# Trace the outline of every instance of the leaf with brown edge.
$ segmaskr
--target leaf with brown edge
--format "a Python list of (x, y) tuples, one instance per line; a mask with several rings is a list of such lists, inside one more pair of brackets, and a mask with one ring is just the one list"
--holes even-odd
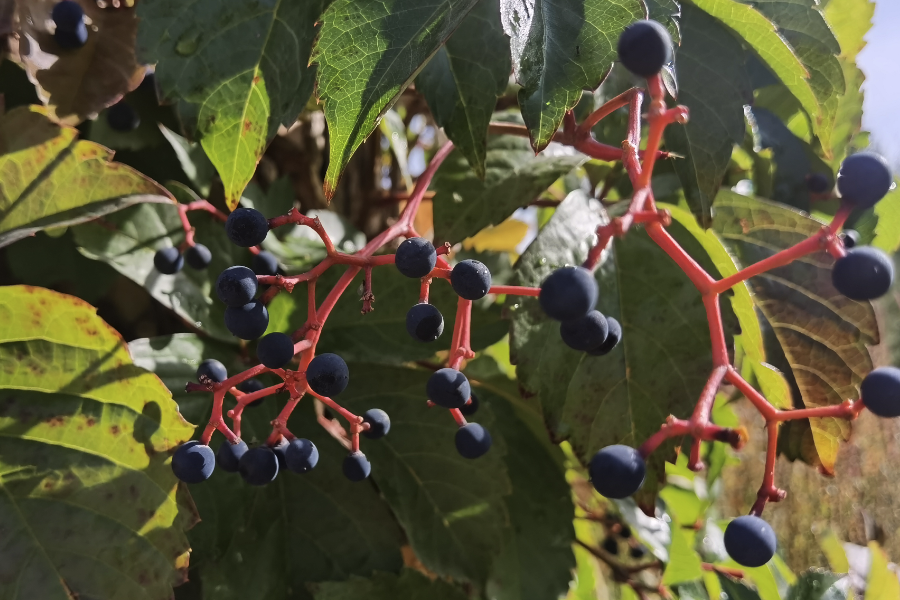
[(0, 533), (0, 597), (49, 600), (74, 598), (168, 600), (174, 587), (186, 580), (190, 548), (185, 532), (199, 520), (191, 500), (170, 469), (170, 455), (178, 445), (189, 438), (194, 428), (182, 419), (172, 397), (157, 376), (133, 364), (127, 345), (119, 334), (96, 315), (96, 309), (78, 298), (34, 286), (0, 287)]
[(105, 9), (90, 0), (77, 0), (84, 10), (88, 25), (88, 39), (84, 46), (76, 50), (61, 49), (52, 36), (53, 24), (50, 15), (56, 0), (19, 0), (16, 4), (16, 25), (18, 40), (13, 36), (13, 55), (26, 70), (51, 118), (65, 124), (77, 124), (119, 101), (123, 95), (135, 89), (143, 80), (145, 69), (138, 62), (135, 52), (138, 21), (133, 8)]
[[(840, 294), (831, 284), (831, 271), (834, 259), (825, 252), (818, 252), (753, 278), (749, 282), (754, 301), (774, 331), (798, 387), (803, 406), (811, 408), (838, 404), (848, 399), (858, 399), (861, 380), (874, 367), (867, 346), (879, 343), (879, 333), (871, 303), (851, 300)], [(818, 233), (823, 223), (789, 207), (723, 190), (715, 200), (716, 212), (713, 227), (735, 254), (740, 264), (748, 266)], [(833, 418), (810, 419), (815, 447), (824, 471), (831, 472), (834, 468), (839, 442), (848, 440), (851, 425), (845, 420)]]
[(77, 129), (65, 126), (61, 127), (49, 120), (46, 108), (34, 106), (14, 109), (0, 118), (0, 247), (49, 227), (68, 226), (88, 221), (137, 203), (170, 203), (175, 202), (165, 189), (128, 166), (110, 161), (113, 152), (92, 142), (77, 140)]

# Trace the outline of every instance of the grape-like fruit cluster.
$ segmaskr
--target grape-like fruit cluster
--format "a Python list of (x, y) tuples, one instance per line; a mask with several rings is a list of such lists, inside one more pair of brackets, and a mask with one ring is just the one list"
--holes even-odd
[(540, 306), (550, 318), (560, 321), (560, 335), (564, 343), (571, 348), (595, 356), (607, 355), (622, 339), (622, 330), (618, 320), (605, 316), (594, 308), (599, 295), (598, 287), (593, 275), (589, 270), (583, 267), (563, 267), (555, 271), (542, 282), (539, 298)]
[(83, 9), (78, 2), (71, 0), (63, 0), (54, 5), (51, 13), (51, 17), (55, 25), (54, 39), (59, 46), (64, 49), (76, 49), (84, 46), (88, 38), (88, 32), (84, 17)]
[(210, 250), (205, 246), (201, 244), (194, 244), (188, 248), (184, 255), (175, 247), (168, 247), (158, 250), (154, 256), (154, 265), (157, 271), (163, 274), (169, 275), (173, 275), (177, 273), (182, 269), (185, 262), (192, 268), (196, 270), (202, 270), (208, 267), (211, 261), (212, 255)]

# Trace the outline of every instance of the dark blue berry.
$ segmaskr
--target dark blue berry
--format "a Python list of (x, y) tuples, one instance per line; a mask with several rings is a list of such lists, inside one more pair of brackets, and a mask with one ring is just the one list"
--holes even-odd
[(561, 323), (560, 328), (560, 335), (565, 344), (574, 350), (585, 351), (595, 350), (605, 342), (608, 334), (608, 325), (606, 317), (597, 310), (592, 310), (585, 316), (574, 320)]
[(319, 458), (319, 454), (317, 448), (309, 439), (298, 438), (291, 441), (287, 448), (286, 459), (287, 468), (293, 472), (298, 473), (305, 473), (313, 469), (316, 465)]
[(890, 257), (879, 249), (867, 246), (853, 248), (835, 262), (832, 272), (832, 281), (835, 288), (843, 295), (854, 300), (871, 300), (882, 296), (887, 293), (892, 284), (894, 275), (893, 265)]
[(465, 416), (471, 416), (475, 414), (478, 410), (480, 403), (479, 399), (477, 397), (473, 392), (468, 403), (464, 405), (459, 409), (461, 413)]
[(437, 255), (434, 246), (428, 241), (420, 237), (408, 239), (401, 243), (395, 255), (395, 264), (400, 273), (411, 278), (422, 278), (429, 274), (435, 267)]
[(251, 449), (244, 453), (239, 462), (239, 471), (244, 480), (251, 485), (260, 486), (265, 485), (275, 479), (279, 470), (279, 461), (274, 451), (270, 448), (266, 446), (260, 446)]
[(427, 383), (426, 390), (428, 399), (440, 406), (447, 408), (461, 408), (471, 396), (471, 387), (466, 377), (460, 371), (450, 368), (442, 368), (431, 375)]
[(202, 444), (198, 441), (193, 440), (181, 445), (174, 453), (171, 466), (176, 477), (181, 481), (192, 484), (200, 483), (208, 479), (214, 471), (216, 461), (214, 453), (210, 447)]
[(247, 444), (240, 439), (237, 444), (233, 444), (225, 439), (220, 446), (216, 455), (216, 465), (227, 472), (234, 473), (238, 472), (240, 459), (248, 450)]
[(623, 499), (633, 494), (641, 488), (646, 474), (646, 463), (637, 450), (628, 446), (620, 445), (613, 445), (604, 448), (597, 452), (592, 458), (589, 465), (589, 472), (591, 481), (595, 489), (602, 495), (608, 498)]
[(842, 232), (840, 237), (846, 250), (847, 249), (853, 248), (859, 245), (860, 239), (860, 234), (855, 230), (847, 229)]
[(257, 349), (257, 356), (262, 364), (271, 369), (276, 369), (281, 368), (288, 364), (294, 355), (294, 344), (290, 337), (280, 332), (275, 332), (267, 335), (260, 340)]
[(204, 245), (200, 244), (196, 244), (190, 247), (185, 253), (185, 260), (190, 267), (197, 270), (201, 270), (207, 268), (211, 261), (212, 257), (211, 251)]
[(234, 335), (242, 339), (249, 340), (258, 338), (264, 333), (268, 326), (268, 313), (266, 308), (261, 302), (253, 301), (239, 308), (234, 308), (230, 307), (226, 309), (224, 317), (226, 328)]
[(342, 467), (343, 473), (350, 481), (357, 482), (365, 479), (371, 474), (371, 465), (364, 454), (361, 451), (352, 452), (344, 459)]
[(751, 515), (739, 517), (731, 521), (726, 528), (724, 535), (724, 543), (727, 553), (734, 561), (743, 566), (752, 568), (764, 566), (774, 555), (777, 543), (775, 533), (769, 524), (759, 517)]
[(887, 194), (893, 183), (893, 177), (887, 162), (882, 156), (867, 152), (862, 152), (850, 156), (844, 159), (837, 176), (837, 187), (843, 200), (852, 204), (858, 208), (868, 208), (873, 206)]
[(54, 22), (57, 28), (71, 31), (75, 29), (78, 24), (83, 23), (84, 12), (82, 7), (78, 2), (71, 0), (62, 0), (54, 5), (51, 14), (51, 18)]
[(250, 269), (244, 266), (232, 266), (221, 272), (216, 281), (215, 287), (216, 293), (220, 300), (230, 307), (235, 308), (241, 307), (252, 301), (258, 289), (256, 274)]
[(590, 271), (582, 267), (564, 267), (554, 271), (542, 283), (539, 295), (539, 301), (543, 310), (550, 318), (560, 321), (569, 321), (583, 317), (594, 308), (598, 297), (598, 287), (593, 275)]
[(431, 342), (436, 340), (442, 334), (444, 327), (444, 320), (439, 310), (431, 304), (425, 303), (420, 303), (415, 305), (407, 312), (406, 319), (406, 327), (409, 334), (415, 339), (422, 342)]
[(482, 263), (476, 260), (468, 259), (458, 263), (451, 271), (451, 284), (457, 295), (467, 300), (478, 300), (487, 295), (491, 286), (492, 278), (489, 269)]
[[(237, 389), (247, 394), (253, 393), (261, 390), (265, 388), (265, 385), (257, 379), (250, 379), (237, 385)], [(255, 407), (261, 405), (265, 398), (260, 398), (253, 401), (246, 405), (246, 407)]]
[(875, 415), (885, 418), (894, 418), (900, 416), (900, 369), (892, 366), (878, 368), (872, 371), (863, 379), (860, 390), (860, 394), (865, 406)]
[(54, 39), (60, 48), (65, 49), (77, 49), (82, 47), (86, 44), (88, 37), (88, 30), (86, 24), (82, 22), (76, 25), (72, 30), (57, 28), (54, 34)]
[(672, 60), (672, 40), (667, 30), (660, 23), (650, 20), (640, 20), (626, 27), (620, 36), (617, 47), (619, 60), (630, 72), (642, 77), (650, 77), (659, 73), (664, 66)]
[(121, 101), (108, 109), (106, 113), (107, 122), (113, 130), (121, 132), (128, 132), (133, 131), (139, 127), (140, 123), (140, 116), (131, 106), (123, 101)]
[(196, 373), (198, 380), (201, 381), (205, 377), (217, 383), (224, 381), (228, 378), (227, 369), (220, 361), (213, 359), (208, 359), (201, 362)]
[(819, 173), (813, 173), (808, 175), (806, 179), (807, 189), (811, 192), (817, 194), (823, 194), (827, 192), (831, 189), (831, 183), (829, 179), (825, 174)]
[(588, 354), (595, 356), (602, 356), (607, 354), (615, 348), (622, 338), (622, 329), (620, 323), (615, 319), (611, 317), (607, 317), (608, 332), (605, 340), (601, 345), (594, 349), (588, 351)]
[(492, 444), (492, 439), (489, 433), (484, 427), (477, 423), (468, 423), (458, 429), (455, 435), (455, 443), (458, 453), (465, 458), (472, 459), (478, 458), (485, 454), (490, 448)]
[(178, 249), (174, 247), (169, 247), (157, 251), (154, 256), (154, 265), (157, 271), (164, 274), (172, 275), (178, 272), (182, 269), (184, 263), (184, 259)]
[(241, 207), (232, 212), (227, 219), (225, 227), (227, 236), (234, 244), (244, 247), (249, 247), (261, 244), (266, 237), (269, 230), (268, 221), (263, 214), (254, 209)]
[(379, 439), (385, 436), (390, 431), (390, 419), (387, 413), (380, 409), (370, 409), (364, 413), (363, 418), (364, 423), (369, 423), (369, 429), (362, 432), (364, 436), (370, 439)]
[(274, 255), (267, 251), (261, 251), (253, 257), (251, 266), (253, 271), (258, 275), (263, 275), (272, 276), (277, 274), (279, 266), (277, 258)]
[(338, 355), (330, 353), (325, 353), (317, 356), (310, 362), (306, 374), (307, 383), (314, 392), (322, 396), (331, 398), (341, 393), (347, 386), (349, 382), (349, 370), (343, 359)]
[(286, 457), (289, 446), (289, 443), (286, 438), (282, 437), (276, 445), (271, 447), (277, 458), (280, 472), (287, 468)]

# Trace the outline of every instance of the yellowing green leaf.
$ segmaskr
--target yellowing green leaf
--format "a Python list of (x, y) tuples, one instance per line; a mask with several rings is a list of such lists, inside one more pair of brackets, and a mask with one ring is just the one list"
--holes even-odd
[(32, 106), (16, 108), (0, 118), (0, 247), (46, 228), (65, 226), (81, 223), (140, 202), (169, 203), (174, 202), (165, 189), (128, 166), (110, 161), (112, 152), (92, 142), (77, 140), (77, 130), (69, 127), (60, 127), (48, 119), (46, 109)]
[(869, 573), (866, 584), (865, 600), (893, 600), (900, 597), (900, 581), (896, 572), (889, 568), (887, 557), (884, 551), (876, 541), (868, 543), (871, 559)]

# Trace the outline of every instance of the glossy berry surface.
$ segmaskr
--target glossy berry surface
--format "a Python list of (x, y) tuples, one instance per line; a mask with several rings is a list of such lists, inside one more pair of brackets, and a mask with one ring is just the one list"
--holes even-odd
[(225, 228), (228, 238), (235, 244), (242, 247), (249, 247), (259, 245), (266, 237), (269, 230), (268, 222), (264, 215), (255, 209), (240, 207), (230, 214), (226, 221)]
[(598, 298), (598, 287), (592, 273), (583, 267), (563, 267), (555, 271), (542, 282), (539, 298), (540, 304), (543, 310), (550, 318), (560, 321), (570, 321), (583, 317), (594, 308)]
[(54, 34), (54, 39), (61, 48), (74, 50), (82, 47), (87, 43), (88, 37), (88, 30), (86, 24), (82, 22), (76, 25), (74, 29), (70, 30), (57, 28)]
[(387, 435), (390, 429), (390, 419), (387, 413), (380, 409), (369, 409), (364, 413), (363, 418), (364, 423), (368, 423), (370, 425), (369, 429), (362, 432), (364, 436), (370, 439), (379, 439)]
[(766, 521), (759, 517), (751, 515), (739, 517), (731, 521), (726, 528), (724, 535), (724, 544), (728, 555), (740, 565), (751, 568), (763, 566), (774, 556), (776, 548), (776, 537), (772, 528)]
[(607, 318), (597, 310), (592, 310), (585, 316), (574, 320), (561, 323), (560, 328), (560, 335), (564, 343), (572, 349), (580, 351), (587, 351), (599, 348), (607, 340), (608, 330)]
[(646, 463), (636, 449), (622, 445), (611, 445), (600, 450), (592, 458), (589, 465), (590, 479), (595, 489), (603, 496), (614, 499), (623, 499), (633, 494), (641, 488), (646, 474)]
[(279, 472), (283, 471), (287, 468), (286, 463), (286, 455), (290, 444), (286, 438), (282, 437), (278, 443), (274, 446), (269, 446), (274, 453), (278, 462)]
[(202, 444), (198, 441), (193, 440), (181, 445), (173, 455), (171, 466), (174, 474), (180, 480), (192, 484), (200, 483), (208, 479), (212, 474), (215, 468), (216, 459), (213, 450), (208, 446)]
[(859, 245), (860, 239), (860, 234), (855, 230), (847, 229), (842, 232), (840, 236), (844, 246), (847, 249), (853, 248)]
[(611, 317), (606, 317), (607, 323), (607, 336), (605, 341), (597, 348), (588, 351), (588, 354), (594, 356), (602, 356), (607, 354), (613, 350), (622, 339), (622, 329), (620, 323), (615, 319)]
[(227, 440), (223, 440), (216, 454), (216, 463), (218, 467), (227, 472), (232, 473), (238, 472), (240, 459), (248, 450), (247, 444), (242, 440), (237, 444), (233, 444)]
[(278, 271), (278, 260), (272, 253), (265, 251), (261, 251), (253, 257), (251, 265), (253, 272), (258, 275), (271, 276), (276, 275)]
[(268, 326), (268, 312), (265, 306), (260, 302), (256, 301), (252, 301), (239, 308), (234, 308), (230, 307), (226, 309), (224, 317), (226, 328), (234, 335), (239, 338), (247, 340), (255, 339), (259, 337), (264, 333)]
[(490, 289), (492, 280), (490, 271), (484, 264), (476, 260), (469, 259), (459, 262), (451, 271), (451, 285), (458, 296), (467, 300), (478, 300), (486, 296)]
[(672, 40), (667, 30), (660, 23), (650, 20), (640, 20), (626, 27), (619, 38), (617, 48), (619, 60), (623, 66), (636, 75), (643, 77), (648, 77), (658, 74), (664, 66), (672, 60)]
[(128, 104), (124, 102), (119, 102), (108, 109), (106, 113), (107, 122), (112, 129), (119, 132), (128, 132), (133, 131), (139, 127), (140, 123), (140, 117), (136, 110)]
[(310, 362), (306, 374), (307, 381), (311, 389), (318, 394), (329, 398), (337, 395), (345, 390), (349, 382), (349, 370), (345, 362), (340, 356), (330, 353), (325, 353), (317, 356)]
[(900, 369), (892, 366), (878, 368), (872, 371), (863, 379), (860, 390), (860, 395), (866, 407), (877, 416), (885, 418), (894, 418), (900, 416)]
[(442, 368), (431, 375), (426, 386), (426, 391), (428, 399), (440, 406), (447, 408), (461, 408), (471, 396), (471, 387), (466, 377), (460, 371), (450, 368)]
[(239, 471), (244, 480), (251, 485), (260, 486), (268, 484), (275, 479), (279, 471), (279, 462), (274, 451), (270, 448), (266, 446), (260, 446), (247, 450), (239, 460)]
[(219, 361), (214, 359), (208, 359), (201, 362), (196, 373), (199, 382), (205, 377), (208, 378), (214, 382), (219, 383), (226, 380), (228, 376), (226, 367)]
[(492, 440), (490, 433), (484, 427), (477, 423), (468, 423), (457, 430), (454, 440), (458, 453), (465, 458), (470, 459), (475, 459), (484, 455), (491, 448)]
[(262, 364), (271, 369), (275, 369), (282, 368), (290, 362), (294, 355), (294, 344), (290, 337), (281, 332), (274, 332), (267, 335), (260, 340), (257, 349), (257, 356)]
[(285, 460), (287, 469), (295, 473), (301, 474), (312, 470), (317, 464), (319, 457), (319, 453), (316, 446), (309, 439), (300, 438), (296, 438), (288, 444), (285, 456)]
[(850, 248), (845, 256), (838, 259), (835, 263), (832, 270), (832, 281), (835, 288), (843, 295), (854, 300), (870, 300), (883, 296), (891, 287), (894, 275), (893, 264), (891, 258), (879, 249), (868, 246)]
[(837, 187), (843, 200), (852, 204), (858, 208), (868, 208), (873, 206), (887, 194), (893, 183), (893, 177), (890, 169), (885, 159), (879, 155), (867, 152), (862, 152), (847, 157), (842, 163), (837, 176)]
[(342, 470), (345, 477), (351, 481), (356, 482), (366, 479), (371, 474), (371, 465), (364, 454), (360, 450), (349, 454), (344, 460), (342, 466)]
[(184, 262), (184, 258), (175, 246), (158, 250), (154, 256), (154, 265), (157, 271), (163, 274), (172, 275), (178, 272), (182, 269)]
[(437, 340), (443, 332), (444, 326), (444, 321), (443, 317), (438, 309), (432, 305), (427, 303), (420, 303), (415, 305), (407, 312), (406, 319), (406, 329), (410, 336), (419, 341), (424, 342), (431, 342)]
[(207, 268), (211, 261), (212, 257), (212, 252), (204, 245), (200, 244), (196, 244), (185, 251), (185, 260), (190, 267), (197, 270), (201, 270)]
[(480, 403), (479, 399), (473, 392), (470, 398), (470, 402), (464, 405), (459, 409), (461, 413), (465, 416), (471, 416), (475, 414), (478, 410)]
[(420, 237), (408, 239), (401, 243), (397, 250), (395, 257), (395, 264), (400, 273), (411, 278), (421, 278), (426, 276), (434, 269), (437, 257), (435, 247), (427, 240)]
[(829, 178), (825, 175), (821, 173), (811, 173), (806, 179), (807, 188), (810, 192), (818, 194), (823, 194), (827, 192), (831, 189), (831, 184)]
[(51, 14), (51, 18), (56, 25), (57, 29), (74, 30), (78, 24), (83, 23), (84, 12), (82, 7), (78, 2), (71, 0), (62, 0), (54, 5)]
[(252, 301), (258, 289), (258, 284), (255, 273), (247, 267), (238, 265), (227, 268), (221, 272), (216, 281), (215, 286), (216, 293), (219, 299), (228, 306), (234, 308), (242, 307)]

